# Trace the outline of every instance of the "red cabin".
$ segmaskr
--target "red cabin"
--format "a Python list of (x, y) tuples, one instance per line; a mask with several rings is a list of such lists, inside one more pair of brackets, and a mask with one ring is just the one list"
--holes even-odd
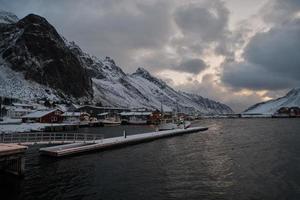
[(63, 121), (63, 117), (61, 116), (63, 113), (61, 110), (57, 109), (53, 110), (43, 111), (37, 111), (29, 114), (22, 117), (22, 121), (25, 123), (26, 122), (45, 123), (60, 123)]

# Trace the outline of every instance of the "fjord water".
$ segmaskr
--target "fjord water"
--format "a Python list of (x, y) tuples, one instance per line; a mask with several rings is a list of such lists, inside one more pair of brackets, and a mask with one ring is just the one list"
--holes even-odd
[[(193, 125), (210, 126), (209, 131), (163, 139), (113, 150), (99, 152), (60, 159), (52, 159), (38, 155), (38, 146), (30, 148), (26, 156), (26, 174), (24, 179), (15, 179), (11, 177), (1, 175), (0, 184), (1, 199), (41, 199), (45, 200), (60, 199), (68, 200), (81, 199), (91, 200), (98, 199), (190, 199), (250, 199), (300, 199), (300, 119), (208, 119), (200, 121)], [(115, 127), (111, 128), (97, 128), (83, 130), (87, 132), (104, 132), (106, 137), (121, 135), (124, 127)], [(126, 128), (128, 133), (146, 132), (154, 129), (156, 127), (128, 126)]]

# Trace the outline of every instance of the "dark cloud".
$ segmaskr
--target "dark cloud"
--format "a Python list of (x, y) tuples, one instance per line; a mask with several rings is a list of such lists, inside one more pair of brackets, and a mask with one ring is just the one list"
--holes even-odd
[(176, 70), (185, 72), (197, 75), (198, 74), (209, 67), (207, 65), (202, 59), (193, 58), (195, 59), (186, 59), (182, 61), (181, 62), (178, 67), (172, 68)]
[(213, 1), (208, 5), (202, 6), (198, 4), (189, 4), (184, 7), (180, 7), (176, 10), (174, 14), (176, 23), (181, 29), (184, 34), (188, 34), (195, 35), (205, 41), (214, 41), (220, 38), (226, 29), (228, 20), (229, 12), (227, 8), (225, 8), (224, 4), (219, 1)]
[(223, 55), (230, 55), (231, 51), (229, 43), (231, 33), (228, 28), (229, 14), (230, 13), (224, 2), (218, 0), (214, 0), (208, 1), (202, 1), (202, 3), (191, 3), (177, 8), (174, 13), (174, 19), (176, 24), (180, 30), (184, 37), (173, 40), (173, 44), (176, 46), (179, 53), (193, 52), (194, 53), (202, 54), (204, 50), (214, 48), (215, 53)]
[(222, 74), (221, 79), (225, 84), (230, 86), (237, 90), (243, 89), (260, 90), (273, 90), (284, 89), (289, 87), (293, 87), (298, 82), (289, 78), (290, 77), (279, 76), (261, 66), (254, 64), (246, 62), (237, 63), (235, 62), (232, 63), (228, 63), (222, 67), (224, 67)]
[(298, 0), (270, 0), (261, 10), (262, 16), (265, 22), (270, 23), (281, 23), (285, 21), (289, 20), (295, 16), (295, 14), (299, 12), (300, 8), (300, 1)]
[(245, 58), (250, 62), (258, 65), (262, 67), (267, 71), (271, 72), (275, 75), (276, 74), (281, 77), (285, 77), (291, 79), (299, 80), (300, 68), (300, 19), (299, 19), (277, 26), (273, 28), (269, 31), (265, 33), (260, 33), (253, 37), (250, 43), (246, 48), (245, 53)]
[(276, 26), (267, 32), (256, 34), (250, 41), (245, 50), (244, 57), (247, 61), (243, 62), (225, 63), (223, 67), (222, 81), (225, 83), (237, 88), (246, 88), (256, 90), (261, 90), (266, 89), (271, 90), (275, 90), (298, 86), (300, 82), (299, 74), (300, 74), (300, 19), (294, 19), (289, 22), (284, 23)]

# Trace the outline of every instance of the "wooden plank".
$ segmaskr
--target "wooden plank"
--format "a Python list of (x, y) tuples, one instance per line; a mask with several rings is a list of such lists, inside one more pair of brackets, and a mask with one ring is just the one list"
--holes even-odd
[(8, 144), (0, 143), (0, 156), (6, 156), (20, 153), (24, 153), (28, 147), (20, 145), (14, 144)]

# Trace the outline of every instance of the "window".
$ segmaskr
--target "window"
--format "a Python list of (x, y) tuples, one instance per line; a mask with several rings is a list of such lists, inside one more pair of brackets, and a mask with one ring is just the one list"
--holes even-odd
[(55, 111), (55, 115), (60, 115), (60, 111)]
[(56, 122), (57, 121), (57, 117), (56, 116), (52, 116), (51, 118), (51, 122)]

